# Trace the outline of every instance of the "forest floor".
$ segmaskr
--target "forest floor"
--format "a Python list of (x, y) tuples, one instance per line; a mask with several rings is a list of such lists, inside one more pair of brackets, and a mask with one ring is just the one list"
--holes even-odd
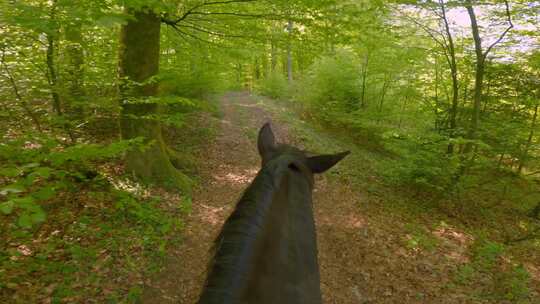
[[(354, 152), (330, 172), (317, 177), (314, 193), (314, 205), (321, 273), (321, 285), (324, 303), (507, 303), (478, 295), (486, 290), (467, 283), (463, 266), (470, 263), (470, 247), (474, 240), (473, 236), (436, 218), (424, 223), (422, 219), (413, 222), (410, 217), (381, 206), (381, 200), (396, 199), (368, 185), (376, 182), (376, 177), (367, 170), (361, 174), (365, 180), (361, 185), (346, 176), (346, 169), (362, 163), (361, 155), (354, 156), (356, 148), (310, 126), (277, 102), (245, 93), (228, 93), (220, 97), (221, 117), (207, 119), (219, 119), (216, 140), (210, 143), (198, 157), (201, 182), (192, 199), (192, 210), (185, 220), (182, 242), (170, 251), (164, 267), (159, 273), (147, 279), (141, 299), (141, 303), (195, 303), (204, 281), (211, 243), (242, 193), (257, 173), (260, 163), (256, 147), (257, 132), (264, 122), (271, 121), (277, 140), (318, 152), (330, 153), (350, 149)], [(540, 303), (539, 290), (532, 290), (524, 303)], [(530, 264), (528, 269), (534, 279), (540, 280), (539, 269)]]

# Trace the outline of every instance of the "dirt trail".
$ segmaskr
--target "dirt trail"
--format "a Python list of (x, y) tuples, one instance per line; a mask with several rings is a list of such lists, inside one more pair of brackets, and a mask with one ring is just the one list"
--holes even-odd
[[(413, 254), (403, 249), (399, 221), (388, 215), (373, 213), (366, 217), (360, 205), (368, 205), (373, 202), (352, 186), (323, 175), (317, 178), (314, 196), (315, 215), (317, 226), (321, 280), (324, 303), (468, 303), (447, 288), (448, 279), (442, 274), (451, 272), (444, 256)], [(255, 142), (257, 131), (264, 122), (271, 120), (275, 122), (273, 127), (278, 140), (302, 146), (301, 141), (294, 138), (285, 125), (277, 122), (273, 114), (261, 109), (247, 93), (229, 93), (221, 98), (221, 107), (223, 115), (217, 140), (209, 145), (205, 155), (201, 155), (200, 171), (202, 176), (202, 187), (194, 193), (192, 212), (186, 222), (186, 227), (182, 244), (171, 253), (164, 270), (148, 283), (142, 297), (142, 303), (195, 303), (204, 279), (209, 249), (214, 238), (242, 192), (256, 174), (259, 164)], [(346, 161), (340, 165), (347, 165)]]

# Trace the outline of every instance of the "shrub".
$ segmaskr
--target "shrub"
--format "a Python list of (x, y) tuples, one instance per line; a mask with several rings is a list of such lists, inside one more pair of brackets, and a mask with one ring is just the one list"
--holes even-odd
[(497, 275), (498, 283), (497, 290), (500, 294), (500, 297), (513, 302), (517, 302), (522, 300), (526, 300), (530, 294), (530, 290), (529, 286), (531, 281), (531, 276), (526, 269), (521, 265), (512, 267), (509, 271), (499, 272)]
[(331, 121), (337, 118), (344, 113), (349, 113), (357, 109), (361, 94), (360, 78), (359, 67), (356, 56), (351, 52), (346, 50), (338, 50), (335, 55), (320, 57), (311, 67), (305, 80), (295, 99), (308, 103), (320, 113), (321, 118), (327, 121)]
[(455, 279), (456, 283), (464, 285), (473, 283), (477, 284), (481, 284), (478, 295), (483, 298), (501, 301), (505, 300), (514, 303), (529, 303), (530, 289), (531, 277), (527, 270), (521, 265), (516, 266), (511, 264), (504, 263), (503, 255), (505, 250), (504, 245), (496, 242), (490, 241), (484, 238), (479, 238), (472, 247), (472, 256), (471, 263), (461, 265), (457, 272)]
[(502, 244), (486, 240), (479, 240), (476, 245), (473, 249), (473, 254), (474, 262), (479, 270), (489, 270), (496, 266), (498, 261), (502, 255), (504, 251), (504, 247)]
[(400, 156), (399, 162), (393, 163), (383, 170), (386, 178), (390, 183), (400, 185), (412, 186), (419, 191), (433, 191), (439, 193), (443, 193), (448, 190), (456, 171), (459, 167), (459, 161), (458, 156), (445, 154), (446, 141), (444, 137), (440, 135), (434, 134), (430, 136), (419, 136), (411, 135), (404, 137), (404, 135), (396, 133), (386, 133), (384, 137), (385, 141), (385, 147), (389, 150)]
[(220, 91), (221, 87), (220, 74), (213, 70), (193, 71), (187, 71), (174, 69), (164, 71), (160, 74), (161, 84), (161, 92), (165, 95), (173, 95), (191, 98), (196, 98), (200, 99), (210, 94)]
[(261, 94), (275, 99), (282, 99), (288, 96), (288, 85), (287, 80), (284, 75), (278, 72), (272, 72), (265, 78), (260, 82), (258, 90)]

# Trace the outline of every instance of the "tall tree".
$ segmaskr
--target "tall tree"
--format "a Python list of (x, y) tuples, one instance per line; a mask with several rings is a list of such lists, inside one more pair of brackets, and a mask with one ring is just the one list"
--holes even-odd
[(293, 79), (293, 65), (292, 46), (293, 22), (292, 20), (288, 20), (287, 27), (288, 36), (287, 47), (287, 74), (289, 83), (292, 83)]
[[(482, 44), (482, 40), (480, 36), (479, 27), (475, 11), (471, 0), (467, 0), (465, 3), (465, 8), (466, 8), (470, 19), (472, 36), (473, 36), (476, 61), (475, 79), (472, 116), (471, 123), (468, 133), (468, 138), (472, 140), (476, 139), (479, 126), (481, 109), (486, 59), (493, 47), (502, 41), (506, 35), (513, 27), (508, 1), (504, 1), (508, 26), (493, 43), (484, 50)], [(464, 150), (465, 153), (470, 152), (473, 146), (470, 141), (466, 146)]]
[(83, 112), (82, 101), (81, 99), (84, 95), (84, 51), (82, 45), (82, 23), (76, 19), (75, 21), (65, 27), (65, 38), (67, 43), (66, 48), (66, 55), (67, 63), (65, 69), (65, 84), (67, 88), (65, 96), (66, 110), (67, 114), (71, 116), (71, 118), (82, 118)]
[[(420, 3), (420, 7), (425, 7), (431, 11), (438, 18), (439, 29), (435, 29), (419, 21), (414, 17), (408, 17), (407, 19), (413, 22), (425, 31), (430, 37), (441, 49), (449, 69), (451, 81), (452, 81), (452, 91), (451, 102), (448, 113), (448, 131), (450, 138), (454, 138), (457, 127), (457, 115), (459, 103), (459, 91), (458, 66), (456, 56), (456, 48), (447, 12), (448, 12), (448, 4), (443, 0), (429, 1), (426, 3)], [(454, 144), (451, 140), (447, 147), (448, 154), (452, 154), (454, 151)], [(437, 94), (438, 84), (435, 89)], [(435, 78), (439, 78), (437, 74)]]
[(153, 116), (159, 113), (159, 105), (151, 99), (158, 94), (158, 84), (155, 78), (159, 71), (161, 19), (154, 11), (147, 7), (139, 8), (126, 7), (126, 13), (134, 17), (121, 27), (120, 41), (119, 62), (121, 105), (121, 134), (123, 139), (131, 139), (144, 136), (149, 147), (128, 151), (125, 157), (127, 170), (137, 177), (145, 181), (180, 187), (187, 189), (187, 185), (183, 176), (172, 164), (167, 153), (167, 148), (163, 139), (161, 125)]

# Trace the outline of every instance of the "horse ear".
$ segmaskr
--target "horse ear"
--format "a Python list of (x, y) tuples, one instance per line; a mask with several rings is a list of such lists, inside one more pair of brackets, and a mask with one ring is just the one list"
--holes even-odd
[(258, 137), (258, 141), (257, 143), (259, 154), (263, 157), (273, 150), (275, 147), (275, 138), (270, 126), (270, 123), (265, 123), (262, 127), (259, 132)]
[(310, 157), (307, 160), (307, 165), (313, 173), (322, 173), (331, 168), (351, 152), (347, 151), (341, 153), (329, 155), (322, 155)]

